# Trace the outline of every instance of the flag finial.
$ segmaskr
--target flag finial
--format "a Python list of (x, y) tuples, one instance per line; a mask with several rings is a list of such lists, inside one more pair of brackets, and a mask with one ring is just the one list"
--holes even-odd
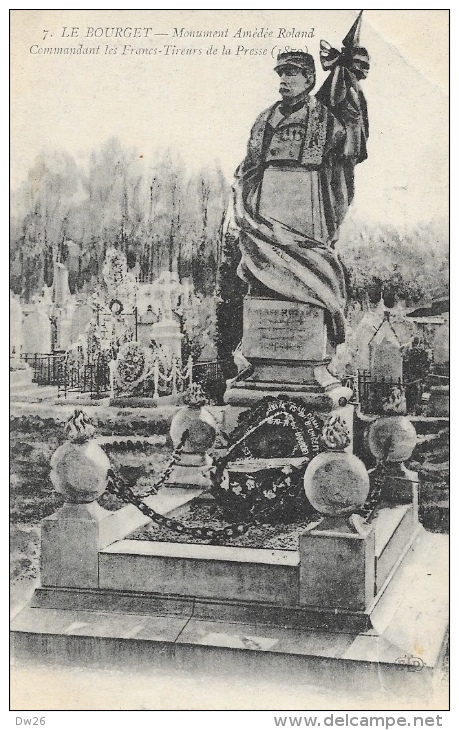
[(360, 30), (363, 10), (361, 10), (349, 31), (345, 37), (342, 42), (344, 47), (350, 48), (354, 47), (359, 46), (360, 40)]

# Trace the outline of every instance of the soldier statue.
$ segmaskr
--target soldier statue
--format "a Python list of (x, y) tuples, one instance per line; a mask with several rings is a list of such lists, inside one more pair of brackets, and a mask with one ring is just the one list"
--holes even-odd
[(234, 188), (234, 211), (242, 257), (238, 273), (249, 285), (249, 295), (309, 303), (324, 309), (329, 341), (335, 346), (345, 340), (344, 312), (346, 303), (345, 272), (334, 249), (339, 229), (354, 195), (354, 167), (367, 157), (368, 118), (365, 100), (358, 84), (370, 69), (368, 52), (358, 45), (361, 13), (344, 40), (341, 53), (321, 41), (321, 64), (330, 74), (316, 96), (310, 94), (316, 82), (314, 57), (305, 51), (289, 51), (278, 54), (275, 70), (280, 78), (279, 91), (282, 99), (261, 113), (252, 128), (246, 156), (236, 172)]

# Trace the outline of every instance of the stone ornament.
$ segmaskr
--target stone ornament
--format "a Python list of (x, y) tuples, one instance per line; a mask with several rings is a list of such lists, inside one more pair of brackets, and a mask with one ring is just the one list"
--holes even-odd
[(188, 388), (183, 397), (185, 405), (173, 417), (170, 429), (170, 435), (175, 448), (181, 442), (184, 432), (188, 430), (188, 435), (183, 448), (183, 453), (194, 454), (203, 454), (212, 447), (216, 436), (216, 422), (212, 414), (206, 408), (207, 399), (200, 385), (195, 383)]
[(322, 436), (322, 442), (328, 450), (315, 456), (308, 465), (304, 477), (304, 487), (307, 498), (313, 507), (322, 515), (339, 517), (350, 515), (364, 503), (368, 495), (370, 487), (369, 475), (365, 466), (359, 458), (352, 454), (344, 451), (350, 442), (349, 430), (343, 420), (338, 416), (331, 416), (324, 426)]
[(378, 462), (384, 462), (401, 463), (410, 458), (416, 444), (417, 438), (416, 430), (410, 420), (406, 415), (406, 401), (403, 389), (395, 386), (388, 397), (384, 399), (382, 406), (384, 414), (371, 423), (366, 432), (367, 443), (371, 452)]
[(80, 410), (75, 410), (74, 414), (68, 420), (65, 427), (67, 441), (58, 448), (51, 457), (51, 472), (50, 477), (55, 489), (63, 495), (67, 502), (80, 504), (93, 502), (101, 496), (106, 489), (107, 479), (107, 473), (110, 467), (110, 462), (106, 454), (94, 439), (95, 429), (90, 419)]

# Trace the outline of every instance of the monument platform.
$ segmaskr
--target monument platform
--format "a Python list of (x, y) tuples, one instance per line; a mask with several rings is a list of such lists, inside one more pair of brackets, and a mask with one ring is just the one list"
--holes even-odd
[(155, 666), (228, 674), (279, 673), (322, 686), (355, 686), (355, 682), (363, 683), (368, 690), (400, 690), (417, 692), (425, 697), (435, 688), (445, 649), (448, 617), (448, 545), (446, 536), (430, 534), (421, 530), (407, 552), (401, 565), (370, 614), (367, 629), (347, 628), (346, 632), (330, 628), (307, 628), (300, 624), (282, 625), (281, 608), (268, 608), (258, 601), (256, 614), (252, 606), (229, 600), (220, 604), (211, 599), (156, 594), (139, 591), (114, 590), (38, 589), (32, 603), (15, 618), (12, 625), (13, 654), (17, 662), (144, 668)]
[[(405, 680), (427, 692), (440, 664), (446, 638), (448, 615), (447, 538), (426, 533), (417, 521), (415, 504), (381, 508), (364, 531), (330, 530), (330, 525), (317, 523), (300, 535), (299, 550), (254, 549), (234, 546), (131, 540), (129, 534), (147, 521), (132, 505), (111, 514), (90, 505), (69, 505), (42, 523), (42, 580), (29, 605), (12, 622), (12, 649), (16, 661), (140, 667), (165, 661), (173, 666), (231, 670), (301, 672), (312, 681), (332, 684), (338, 674), (347, 682), (351, 676), (377, 683), (387, 674), (387, 682)], [(181, 505), (198, 496), (200, 491), (166, 489), (147, 499), (151, 507), (171, 516)]]

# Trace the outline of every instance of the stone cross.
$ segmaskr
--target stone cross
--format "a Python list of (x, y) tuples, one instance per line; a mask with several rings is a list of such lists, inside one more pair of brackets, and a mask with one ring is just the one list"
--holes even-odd
[(155, 299), (159, 302), (160, 316), (161, 320), (169, 321), (174, 320), (174, 314), (179, 316), (181, 312), (179, 310), (181, 302), (181, 298), (184, 292), (184, 288), (179, 279), (176, 273), (167, 271), (162, 273), (154, 285), (153, 289)]

